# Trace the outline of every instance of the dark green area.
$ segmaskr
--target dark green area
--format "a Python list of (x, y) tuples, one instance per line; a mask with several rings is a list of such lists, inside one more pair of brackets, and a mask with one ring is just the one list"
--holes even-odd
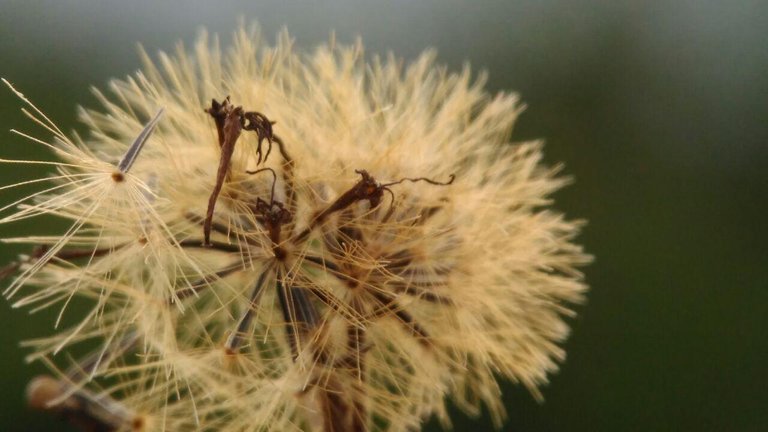
[[(362, 35), (369, 53), (393, 52), (411, 59), (426, 47), (438, 47), (440, 61), (457, 70), (465, 60), (490, 73), (489, 90), (518, 91), (529, 107), (517, 126), (515, 139), (546, 138), (548, 162), (564, 161), (576, 184), (557, 194), (557, 207), (572, 217), (590, 220), (580, 240), (597, 259), (586, 271), (591, 290), (588, 304), (579, 308), (567, 346), (568, 360), (544, 392), (547, 402), (539, 406), (521, 387), (504, 387), (510, 418), (505, 430), (525, 431), (724, 430), (766, 430), (768, 342), (768, 270), (767, 180), (768, 144), (768, 3), (699, 1), (613, 3), (606, 1), (364, 1), (342, 0), (330, 2), (237, 2), (224, 5), (206, 2), (5, 2), (0, 13), (0, 75), (12, 81), (65, 130), (75, 129), (75, 105), (96, 105), (88, 85), (104, 86), (109, 78), (133, 73), (139, 66), (134, 44), (141, 41), (149, 50), (172, 49), (177, 39), (191, 41), (202, 24), (226, 38), (240, 17), (259, 20), (268, 36), (286, 24), (300, 47), (309, 48), (324, 40), (333, 28), (342, 42)], [(25, 383), (43, 367), (24, 365), (19, 341), (51, 332), (52, 314), (29, 317), (26, 311), (12, 310), (7, 304), (0, 306), (0, 431), (63, 430), (59, 423), (26, 410), (22, 402)], [(0, 90), (0, 129), (36, 130), (18, 111), (21, 104), (9, 91)], [(26, 140), (0, 131), (0, 157), (39, 158)], [(57, 232), (62, 226), (45, 222), (0, 227), (0, 238), (28, 232)], [(1, 165), (1, 184), (40, 176), (41, 170)], [(489, 422), (455, 415), (456, 430), (489, 430)], [(21, 249), (2, 245), (0, 262), (10, 261)], [(0, 203), (6, 204), (19, 194), (0, 190)]]

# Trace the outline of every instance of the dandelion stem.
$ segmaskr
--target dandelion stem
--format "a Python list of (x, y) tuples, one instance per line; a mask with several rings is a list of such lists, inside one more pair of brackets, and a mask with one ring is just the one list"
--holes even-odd
[(151, 135), (164, 112), (164, 108), (161, 108), (156, 114), (146, 125), (134, 141), (129, 147), (123, 158), (119, 162), (117, 166), (120, 172), (124, 174), (128, 172), (134, 163), (139, 153), (140, 153), (149, 137)]
[(272, 264), (262, 271), (253, 289), (248, 307), (241, 317), (235, 330), (230, 335), (225, 344), (225, 349), (229, 354), (233, 354), (237, 352), (242, 344), (244, 335), (250, 325), (254, 313), (260, 299), (267, 276), (272, 268)]
[(203, 278), (176, 292), (176, 297), (178, 300), (182, 300), (198, 293), (209, 286), (214, 282), (244, 269), (243, 264), (238, 262), (212, 274)]
[(286, 286), (282, 276), (282, 272), (278, 270), (276, 281), (276, 286), (278, 298), (283, 316), (286, 323), (286, 335), (291, 350), (293, 362), (295, 362), (301, 349), (301, 342), (310, 330), (316, 327), (318, 319), (317, 312), (303, 291), (297, 288), (290, 286)]

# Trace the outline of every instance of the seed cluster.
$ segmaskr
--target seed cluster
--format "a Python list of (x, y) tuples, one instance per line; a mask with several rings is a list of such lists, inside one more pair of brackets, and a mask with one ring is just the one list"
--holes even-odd
[[(436, 415), (447, 428), (446, 397), (472, 415), (484, 404), (500, 427), (505, 416), (496, 376), (521, 382), (535, 394), (565, 355), (558, 344), (569, 332), (562, 319), (586, 289), (576, 268), (590, 260), (572, 241), (580, 225), (542, 207), (548, 203), (546, 196), (567, 182), (540, 165), (540, 143), (507, 144), (508, 134), (519, 110), (511, 94), (491, 98), (465, 73), (456, 76), (434, 67), (428, 54), (404, 71), (395, 59), (365, 63), (360, 47), (322, 47), (306, 58), (293, 53), (288, 35), (281, 35), (276, 48), (262, 45), (257, 32), (240, 30), (226, 60), (204, 35), (190, 56), (181, 49), (174, 58), (161, 55), (162, 70), (147, 59), (143, 73), (111, 84), (115, 102), (97, 92), (106, 112), (82, 111), (93, 135), (85, 142), (68, 138), (32, 104), (31, 118), (55, 136), (52, 144), (23, 135), (54, 150), (57, 158), (51, 187), (3, 208), (2, 224), (42, 215), (56, 215), (73, 223), (63, 235), (5, 239), (35, 245), (32, 253), (0, 270), (0, 277), (16, 276), (4, 293), (18, 306), (59, 307), (56, 335), (28, 342), (33, 358), (48, 363), (56, 377), (38, 377), (29, 386), (30, 405), (55, 413), (86, 430), (204, 430), (401, 431), (418, 429), (423, 420)], [(210, 97), (229, 93), (222, 103)]]

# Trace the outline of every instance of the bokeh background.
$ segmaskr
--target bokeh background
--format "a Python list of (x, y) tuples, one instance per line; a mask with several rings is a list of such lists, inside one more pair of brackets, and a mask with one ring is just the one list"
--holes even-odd
[[(618, 2), (594, 0), (404, 1), (146, 1), (4, 1), (0, 2), (0, 72), (39, 105), (64, 130), (83, 130), (75, 121), (75, 105), (97, 105), (88, 86), (104, 86), (110, 77), (122, 77), (138, 70), (137, 41), (153, 52), (172, 49), (178, 40), (191, 42), (201, 25), (227, 38), (240, 17), (258, 20), (269, 37), (286, 25), (302, 49), (311, 49), (335, 31), (341, 42), (362, 36), (368, 53), (392, 52), (411, 60), (427, 47), (437, 47), (440, 61), (457, 71), (465, 61), (490, 73), (489, 91), (518, 91), (528, 106), (515, 131), (515, 140), (545, 138), (548, 163), (564, 162), (577, 182), (557, 195), (557, 207), (572, 217), (590, 220), (580, 240), (597, 259), (585, 272), (592, 288), (586, 305), (578, 307), (566, 363), (544, 391), (546, 402), (538, 405), (523, 388), (506, 385), (504, 391), (510, 417), (504, 431), (768, 430), (768, 194), (768, 1), (640, 1)], [(31, 316), (2, 302), (0, 306), (0, 431), (70, 430), (46, 416), (29, 412), (23, 404), (24, 386), (43, 367), (24, 364), (19, 341), (51, 332), (52, 315)], [(19, 112), (21, 103), (5, 89), (0, 90), (0, 157), (35, 158), (31, 144), (5, 131), (11, 128), (35, 129)], [(40, 170), (1, 165), (0, 184), (42, 175)], [(490, 420), (454, 415), (456, 430), (491, 430)], [(31, 225), (0, 226), (0, 238), (32, 230)], [(0, 245), (0, 262), (10, 261), (21, 249)], [(12, 202), (15, 192), (2, 190), (0, 203)]]

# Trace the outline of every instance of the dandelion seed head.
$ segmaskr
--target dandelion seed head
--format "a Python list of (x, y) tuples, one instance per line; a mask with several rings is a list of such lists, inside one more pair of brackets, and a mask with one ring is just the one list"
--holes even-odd
[[(35, 405), (60, 393), (60, 406), (74, 397), (107, 413), (93, 420), (91, 412), (78, 407), (72, 416), (127, 430), (413, 430), (432, 415), (448, 427), (447, 401), (476, 416), (484, 405), (500, 427), (505, 416), (497, 377), (525, 385), (535, 397), (566, 355), (560, 345), (567, 336), (571, 305), (581, 302), (586, 288), (578, 268), (591, 260), (573, 240), (582, 224), (549, 209), (551, 194), (569, 182), (556, 168), (542, 165), (542, 143), (510, 143), (511, 130), (523, 107), (514, 94), (487, 94), (483, 75), (475, 79), (468, 67), (456, 74), (436, 65), (431, 51), (407, 66), (393, 56), (367, 59), (360, 43), (348, 46), (331, 43), (300, 54), (284, 31), (270, 47), (255, 28), (238, 30), (227, 51), (204, 32), (192, 48), (152, 57), (142, 52), (143, 70), (130, 77), (110, 82), (109, 93), (93, 90), (102, 107), (79, 111), (90, 132), (85, 139), (69, 138), (30, 103), (32, 119), (55, 137), (49, 140), (26, 137), (53, 150), (57, 160), (48, 163), (56, 170), (38, 193), (4, 207), (0, 224), (51, 214), (72, 224), (61, 236), (31, 236), (5, 240), (35, 245), (36, 249), (0, 273), (18, 273), (4, 293), (19, 307), (59, 309), (61, 324), (53, 335), (26, 343), (32, 360), (45, 361), (57, 375), (33, 382), (29, 394)], [(74, 297), (91, 305), (84, 316), (69, 317), (67, 305)], [(68, 355), (89, 346), (86, 357)]]

